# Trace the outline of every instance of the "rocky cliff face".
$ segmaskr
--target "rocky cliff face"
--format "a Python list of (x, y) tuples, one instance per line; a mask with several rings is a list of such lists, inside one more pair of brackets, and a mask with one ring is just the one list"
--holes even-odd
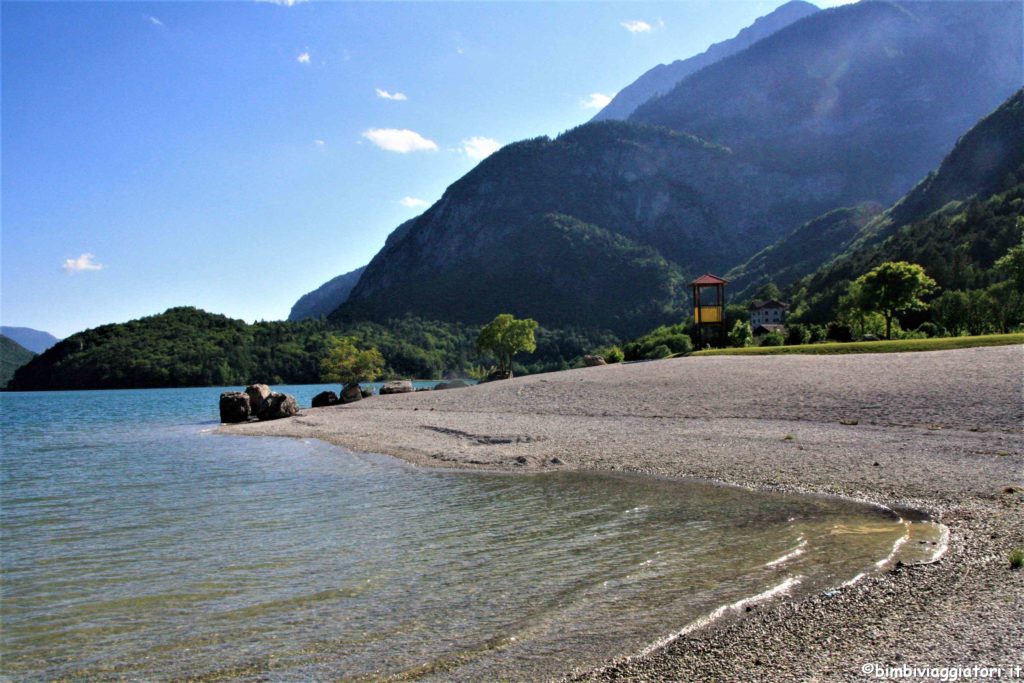
[(289, 321), (317, 318), (328, 315), (339, 306), (346, 301), (350, 293), (367, 267), (363, 266), (347, 273), (337, 276), (315, 290), (304, 295), (294, 304), (288, 317)]

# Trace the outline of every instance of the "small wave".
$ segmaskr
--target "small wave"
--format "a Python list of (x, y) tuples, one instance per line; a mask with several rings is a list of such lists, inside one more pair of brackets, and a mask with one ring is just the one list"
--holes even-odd
[(771, 561), (768, 562), (763, 566), (768, 567), (772, 567), (780, 565), (803, 554), (807, 545), (807, 540), (802, 538), (795, 548), (781, 556)]
[(802, 582), (804, 576), (796, 576), (787, 578), (775, 586), (767, 590), (750, 597), (744, 598), (730, 604), (722, 605), (708, 614), (693, 621), (680, 630), (656, 641), (642, 650), (636, 657), (642, 658), (678, 639), (690, 633), (713, 623), (729, 612), (739, 612), (748, 606), (763, 602), (779, 595), (786, 593)]

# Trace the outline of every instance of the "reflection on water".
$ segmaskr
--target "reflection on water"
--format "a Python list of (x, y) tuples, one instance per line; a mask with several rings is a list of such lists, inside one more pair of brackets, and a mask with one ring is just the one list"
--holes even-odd
[[(715, 486), (594, 473), (511, 475), (418, 471), (387, 458), (354, 454), (315, 442), (227, 437), (206, 433), (219, 389), (2, 394), (2, 672), (15, 678), (120, 676), (165, 679), (185, 676), (250, 680), (437, 678), (533, 680), (638, 650), (721, 606), (786, 584), (812, 588), (839, 584), (873, 568), (906, 532), (896, 516), (833, 499), (759, 494)], [(290, 388), (303, 399), (321, 387)]]

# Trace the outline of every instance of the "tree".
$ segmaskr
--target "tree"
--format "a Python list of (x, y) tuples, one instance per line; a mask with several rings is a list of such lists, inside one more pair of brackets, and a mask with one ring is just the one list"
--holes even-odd
[(750, 324), (741, 320), (736, 320), (729, 334), (729, 341), (732, 346), (739, 348), (751, 346), (753, 342), (753, 334)]
[(1020, 243), (1012, 247), (994, 263), (995, 269), (1007, 277), (1012, 282), (1017, 293), (1024, 295), (1024, 217), (1017, 217), (1017, 223), (1023, 232)]
[(537, 320), (529, 319), (518, 320), (510, 314), (500, 314), (481, 329), (476, 341), (476, 348), (479, 353), (493, 355), (498, 361), (498, 373), (511, 378), (513, 356), (521, 352), (532, 352), (536, 349), (535, 332), (538, 326)]
[(752, 301), (765, 301), (774, 299), (777, 300), (781, 298), (781, 293), (777, 285), (773, 282), (769, 282), (757, 288), (752, 297)]
[(902, 261), (884, 263), (858, 278), (854, 283), (859, 289), (856, 299), (862, 310), (879, 312), (885, 319), (885, 338), (890, 340), (893, 318), (899, 313), (924, 308), (925, 304), (920, 298), (935, 287), (935, 281), (927, 275), (920, 265)]
[(321, 360), (321, 379), (326, 382), (338, 382), (343, 385), (356, 384), (362, 381), (374, 381), (383, 373), (384, 359), (375, 346), (361, 351), (356, 345), (354, 338), (331, 336), (328, 341), (327, 356)]

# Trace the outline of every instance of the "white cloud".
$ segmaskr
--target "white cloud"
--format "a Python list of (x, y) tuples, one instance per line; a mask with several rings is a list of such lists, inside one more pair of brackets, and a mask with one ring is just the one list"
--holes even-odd
[(281, 6), (287, 7), (291, 7), (306, 1), (307, 0), (256, 0), (259, 2), (264, 2)]
[(425, 138), (415, 131), (404, 129), (368, 129), (362, 133), (362, 137), (369, 140), (382, 149), (399, 153), (407, 153), (417, 151), (435, 151), (439, 148), (434, 141)]
[(633, 33), (647, 33), (652, 31), (653, 29), (652, 25), (645, 21), (639, 20), (630, 20), (621, 22), (620, 25), (630, 32)]
[(581, 105), (586, 108), (593, 109), (602, 109), (610, 103), (614, 96), (601, 93), (591, 93), (588, 97), (581, 100)]
[(379, 98), (388, 99), (386, 100), (404, 101), (408, 99), (405, 94), (401, 92), (397, 92), (391, 93), (385, 90), (376, 87), (376, 93)]
[(429, 206), (429, 202), (425, 201), (425, 200), (409, 196), (407, 196), (398, 201), (401, 205), (410, 208), (424, 208)]
[(297, 58), (297, 62), (304, 64), (309, 64), (311, 60), (310, 52), (305, 51), (299, 54)]
[(149, 16), (148, 19), (151, 23), (152, 24), (156, 26), (164, 26), (164, 23), (158, 18), (154, 16)]
[(71, 274), (84, 271), (95, 271), (102, 270), (104, 266), (94, 261), (95, 257), (92, 253), (83, 253), (78, 258), (72, 259), (66, 259), (62, 267), (67, 273)]
[(323, 148), (327, 145), (326, 144), (325, 140), (321, 139), (315, 139), (314, 141), (314, 145), (318, 148)]
[(487, 157), (501, 148), (501, 144), (496, 140), (485, 137), (475, 136), (462, 140), (461, 150), (465, 155), (473, 159), (481, 160)]

